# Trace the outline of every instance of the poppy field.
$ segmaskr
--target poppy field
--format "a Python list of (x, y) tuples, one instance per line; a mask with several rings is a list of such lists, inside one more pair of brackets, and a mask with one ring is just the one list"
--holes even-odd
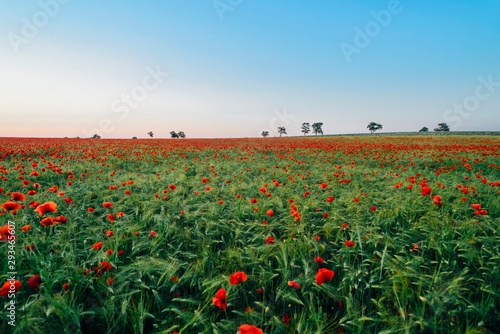
[(492, 136), (367, 136), (246, 139), (132, 140), (42, 139), (0, 138), (0, 250), (3, 260), (0, 265), (0, 332), (9, 333), (339, 333), (498, 333), (500, 326), (500, 138)]

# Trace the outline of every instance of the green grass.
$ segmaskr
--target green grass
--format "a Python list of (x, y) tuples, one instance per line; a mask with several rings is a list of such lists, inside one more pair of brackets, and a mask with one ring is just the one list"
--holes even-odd
[[(13, 220), (16, 225), (16, 270), (23, 287), (16, 293), (16, 327), (8, 326), (7, 309), (0, 310), (0, 333), (236, 333), (241, 324), (252, 324), (269, 333), (337, 333), (341, 327), (344, 333), (495, 333), (500, 326), (500, 235), (500, 198), (499, 139), (483, 136), (421, 136), (387, 138), (383, 135), (360, 137), (206, 140), (44, 140), (34, 145), (26, 140), (3, 139), (0, 155), (6, 180), (0, 181), (5, 203), (13, 192), (39, 191), (22, 202), (27, 208), (0, 215), (0, 227)], [(43, 228), (40, 217), (29, 206), (29, 201), (55, 201), (59, 211), (42, 217), (64, 215), (69, 222)], [(227, 291), (228, 311), (219, 310), (211, 301), (221, 287)], [(420, 184), (425, 178), (434, 195), (441, 195), (443, 205), (435, 205), (429, 196), (422, 196)], [(335, 271), (332, 280), (318, 286), (315, 277), (320, 267)], [(235, 271), (245, 271), (249, 280), (234, 286), (228, 280)], [(100, 276), (94, 268), (102, 261), (109, 261), (113, 268)], [(37, 291), (26, 282), (36, 273), (44, 282)], [(2, 283), (8, 278), (7, 260), (0, 265)], [(488, 213), (476, 216), (471, 204), (479, 203)], [(111, 223), (106, 216), (124, 211), (124, 216)], [(293, 218), (290, 198), (302, 219)], [(46, 191), (56, 184), (63, 196)], [(288, 280), (300, 283), (300, 290), (287, 285)], [(91, 249), (92, 244), (103, 241), (102, 250)], [(7, 255), (8, 243), (0, 243), (1, 252)], [(469, 194), (462, 193), (458, 185), (469, 186)], [(21, 232), (20, 226), (31, 224), (29, 232)], [(313, 261), (318, 255), (326, 261), (322, 265)], [(34, 244), (35, 250), (29, 253), (23, 246)], [(106, 201), (114, 203), (112, 209), (101, 206)], [(29, 176), (32, 168), (40, 172), (40, 176)], [(275, 244), (265, 244), (267, 237), (274, 237)], [(33, 182), (23, 187), (20, 177)], [(291, 316), (288, 326), (282, 321), (285, 315)], [(108, 249), (115, 251), (109, 258), (105, 253)], [(113, 237), (106, 237), (106, 230), (113, 231)], [(270, 208), (275, 214), (271, 217), (265, 214)], [(5, 306), (10, 298), (0, 297)], [(349, 239), (355, 247), (344, 246)], [(68, 170), (76, 177), (68, 180)], [(76, 200), (67, 205), (65, 198)], [(320, 182), (329, 186), (321, 189)]]

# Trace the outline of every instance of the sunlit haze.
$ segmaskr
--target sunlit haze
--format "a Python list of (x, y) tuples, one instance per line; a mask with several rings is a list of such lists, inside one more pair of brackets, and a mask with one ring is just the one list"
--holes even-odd
[(5, 0), (0, 3), (0, 137), (89, 137), (96, 133), (105, 138), (146, 138), (151, 130), (156, 138), (170, 138), (170, 131), (185, 131), (187, 138), (240, 137), (257, 137), (265, 130), (278, 137), (277, 126), (285, 126), (288, 136), (301, 135), (300, 126), (303, 122), (323, 122), (323, 134), (367, 133), (367, 123), (374, 121), (383, 125), (383, 132), (416, 131), (426, 125), (430, 130), (445, 121), (453, 131), (500, 131), (500, 2), (492, 0), (479, 1), (353, 1), (338, 0), (322, 1), (230, 1), (226, 0), (204, 1), (169, 0), (165, 1), (77, 1), (61, 0), (21, 1)]

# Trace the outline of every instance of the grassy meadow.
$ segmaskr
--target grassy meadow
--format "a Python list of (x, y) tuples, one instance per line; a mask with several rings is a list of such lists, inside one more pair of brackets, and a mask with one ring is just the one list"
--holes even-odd
[[(0, 264), (0, 303), (0, 333), (13, 333), (269, 333), (498, 333), (500, 326), (500, 136), (380, 136), (197, 140), (113, 140), (0, 138), (0, 251), (4, 259)], [(10, 325), (8, 306), (15, 300), (15, 326)], [(15, 271), (16, 285), (7, 282)]]

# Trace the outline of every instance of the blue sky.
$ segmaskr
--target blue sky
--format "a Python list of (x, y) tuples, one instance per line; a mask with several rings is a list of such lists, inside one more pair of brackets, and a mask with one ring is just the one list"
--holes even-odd
[(317, 1), (251, 0), (82, 1), (68, 0), (17, 1), (5, 0), (0, 3), (0, 136), (83, 137), (96, 133), (105, 138), (145, 137), (151, 129), (157, 137), (169, 137), (169, 131), (184, 131), (188, 137), (257, 137), (264, 129), (277, 136), (276, 126), (286, 126), (288, 135), (299, 135), (302, 122), (323, 122), (324, 134), (354, 133), (367, 132), (366, 125), (373, 120), (384, 125), (384, 131), (415, 131), (426, 125), (431, 129), (446, 121), (452, 130), (500, 130), (500, 1), (467, 1), (393, 0), (387, 1), (323, 0)]

